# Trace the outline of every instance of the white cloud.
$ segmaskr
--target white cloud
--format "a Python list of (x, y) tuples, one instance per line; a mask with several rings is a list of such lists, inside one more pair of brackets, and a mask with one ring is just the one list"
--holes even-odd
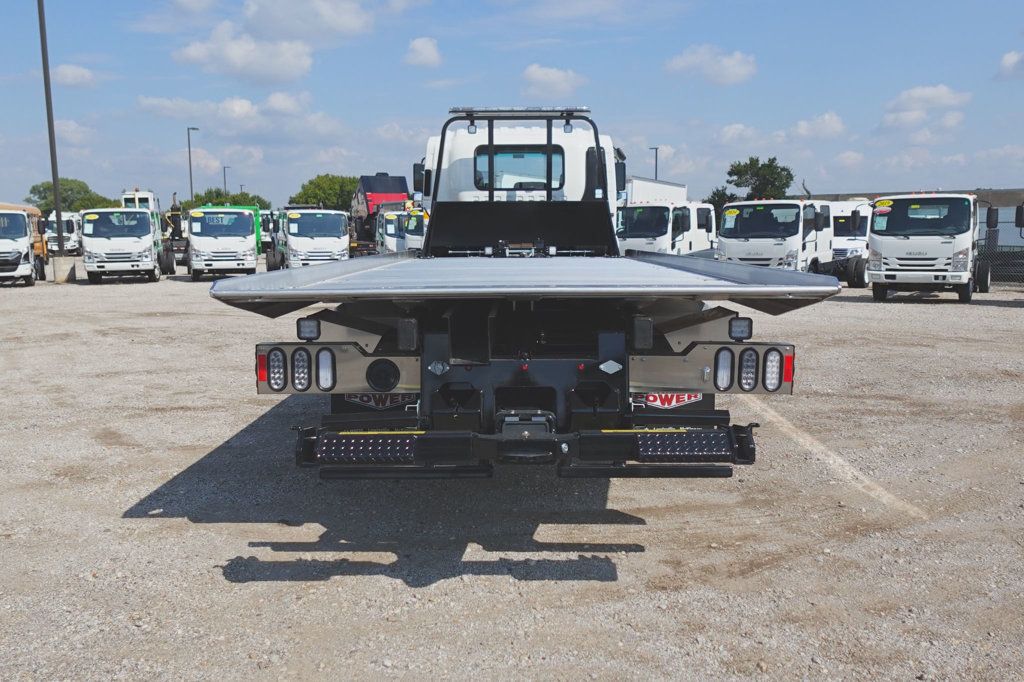
[(223, 149), (223, 155), (225, 162), (229, 165), (233, 165), (239, 168), (244, 167), (250, 168), (261, 163), (264, 157), (264, 152), (261, 146), (253, 145), (233, 145)]
[(958, 153), (942, 157), (942, 162), (947, 165), (964, 166), (967, 164), (967, 158), (965, 154), (961, 153)]
[(210, 9), (216, 4), (217, 0), (173, 0), (173, 5), (178, 9), (193, 13), (199, 13), (204, 12)]
[[(193, 145), (191, 151), (191, 158), (193, 167), (198, 170), (207, 174), (221, 173), (223, 164), (220, 158), (204, 148)], [(174, 153), (167, 161), (180, 167), (187, 163), (187, 149), (183, 148)]]
[(908, 128), (923, 123), (928, 117), (928, 113), (923, 110), (912, 110), (906, 111), (889, 112), (883, 115), (882, 125), (886, 128)]
[(670, 71), (677, 72), (697, 73), (709, 81), (721, 85), (733, 85), (747, 80), (755, 74), (757, 69), (755, 56), (738, 51), (727, 53), (719, 47), (707, 44), (690, 46), (681, 53), (673, 57), (666, 62), (665, 68)]
[(524, 71), (522, 75), (527, 84), (522, 93), (527, 96), (542, 98), (560, 98), (570, 96), (580, 87), (586, 83), (587, 79), (571, 70), (543, 66), (535, 63), (528, 66)]
[(420, 142), (425, 144), (426, 139), (430, 133), (426, 129), (420, 128), (406, 128), (396, 122), (388, 122), (376, 128), (375, 133), (380, 138), (390, 141), (411, 142)]
[(741, 123), (733, 123), (722, 127), (718, 133), (718, 137), (720, 141), (726, 144), (730, 144), (746, 142), (753, 140), (756, 136), (756, 129)]
[(307, 43), (300, 40), (271, 40), (258, 42), (248, 33), (238, 31), (235, 25), (229, 21), (224, 21), (214, 27), (207, 40), (195, 41), (174, 52), (175, 59), (182, 62), (196, 64), (208, 72), (225, 74), (257, 82), (279, 82), (297, 79), (307, 74), (312, 65), (312, 49)]
[(909, 137), (910, 143), (916, 145), (932, 145), (939, 144), (942, 140), (941, 136), (935, 133), (929, 128), (926, 127), (913, 132)]
[(416, 66), (435, 67), (440, 66), (442, 59), (437, 42), (434, 38), (427, 37), (419, 37), (410, 41), (404, 61), (408, 64)]
[(864, 156), (862, 153), (852, 150), (846, 150), (837, 155), (836, 160), (839, 165), (845, 168), (855, 168), (861, 165), (864, 160)]
[(964, 106), (972, 97), (971, 93), (955, 91), (943, 84), (931, 86), (918, 86), (903, 91), (887, 105), (890, 111), (914, 111), (938, 109), (946, 109)]
[(73, 146), (82, 146), (88, 143), (92, 138), (95, 132), (94, 130), (88, 127), (84, 126), (73, 120), (61, 120), (59, 119), (54, 121), (55, 134), (60, 141)]
[(939, 119), (939, 123), (943, 128), (950, 129), (958, 127), (963, 123), (965, 116), (963, 112), (959, 111), (951, 111), (946, 113)]
[(840, 116), (835, 111), (829, 111), (809, 120), (802, 120), (797, 122), (793, 132), (799, 137), (812, 138), (832, 138), (842, 134), (845, 130), (845, 125)]
[(1000, 78), (1017, 78), (1024, 77), (1024, 52), (1015, 51), (1006, 52), (1001, 58), (998, 74)]
[(95, 73), (88, 68), (73, 64), (61, 64), (53, 70), (52, 75), (54, 83), (58, 85), (72, 87), (89, 87), (94, 85), (96, 81)]
[[(272, 37), (310, 40), (314, 41), (333, 38), (338, 36), (349, 37), (366, 33), (373, 29), (374, 13), (355, 0), (291, 0), (284, 2), (277, 0), (246, 0), (243, 9), (247, 28), (254, 34)], [(392, 11), (402, 11), (407, 5), (392, 5)]]
[(1012, 144), (1008, 144), (997, 148), (993, 148), (979, 151), (976, 155), (979, 159), (990, 161), (1001, 161), (1016, 164), (1024, 164), (1024, 145)]
[(337, 166), (342, 165), (345, 161), (353, 156), (353, 153), (344, 147), (336, 145), (319, 149), (316, 154), (316, 158), (317, 162), (331, 166)]

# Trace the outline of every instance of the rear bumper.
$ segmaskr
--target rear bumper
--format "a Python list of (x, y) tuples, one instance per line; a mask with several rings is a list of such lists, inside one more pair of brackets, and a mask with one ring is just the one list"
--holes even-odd
[(318, 467), (323, 478), (454, 478), (491, 476), (495, 464), (533, 464), (554, 466), (558, 475), (565, 477), (730, 477), (733, 465), (754, 464), (756, 454), (753, 433), (756, 424), (689, 427), (658, 427), (517, 435), (476, 433), (465, 431), (340, 431), (335, 428), (299, 428), (296, 456), (298, 466)]

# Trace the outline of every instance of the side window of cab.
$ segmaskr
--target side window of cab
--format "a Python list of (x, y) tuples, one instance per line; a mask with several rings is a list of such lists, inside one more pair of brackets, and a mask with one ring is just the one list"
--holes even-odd
[(677, 208), (673, 210), (672, 221), (672, 236), (673, 242), (690, 229), (690, 213), (689, 208)]

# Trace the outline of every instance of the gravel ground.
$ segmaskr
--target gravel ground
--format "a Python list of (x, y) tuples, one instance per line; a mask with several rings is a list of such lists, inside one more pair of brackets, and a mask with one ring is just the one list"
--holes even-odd
[(548, 469), (510, 468), (487, 481), (325, 482), (293, 466), (291, 425), (312, 422), (324, 406), (315, 397), (256, 397), (251, 376), (253, 343), (293, 337), (294, 316), (272, 321), (228, 308), (207, 297), (208, 286), (178, 277), (157, 282), (0, 288), (0, 364), (10, 392), (0, 424), (0, 676), (6, 679), (405, 677), (784, 678), (1019, 678), (1024, 668), (1024, 462), (1024, 291), (1002, 289), (961, 306), (951, 294), (876, 305), (862, 290), (777, 318), (754, 313), (756, 338), (793, 341), (798, 347), (798, 396), (772, 399), (730, 399), (735, 421), (760, 421), (758, 463), (727, 480), (558, 480)]

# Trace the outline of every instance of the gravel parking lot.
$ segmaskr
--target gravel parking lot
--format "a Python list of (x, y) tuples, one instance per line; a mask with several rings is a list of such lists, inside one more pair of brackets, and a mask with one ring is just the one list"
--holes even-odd
[(0, 288), (0, 365), (8, 387), (0, 430), (0, 676), (6, 679), (398, 677), (559, 677), (1012, 678), (1024, 671), (1024, 373), (1024, 291), (1002, 288), (962, 306), (953, 294), (876, 304), (865, 289), (778, 318), (753, 312), (756, 338), (792, 341), (798, 345), (798, 395), (789, 398), (728, 400), (736, 421), (760, 421), (758, 463), (725, 480), (559, 480), (549, 469), (511, 468), (486, 481), (362, 482), (321, 481), (293, 465), (291, 425), (313, 422), (323, 408), (316, 398), (255, 396), (252, 348), (257, 341), (293, 338), (294, 316), (269, 321), (210, 300), (208, 286), (180, 276), (159, 282)]

